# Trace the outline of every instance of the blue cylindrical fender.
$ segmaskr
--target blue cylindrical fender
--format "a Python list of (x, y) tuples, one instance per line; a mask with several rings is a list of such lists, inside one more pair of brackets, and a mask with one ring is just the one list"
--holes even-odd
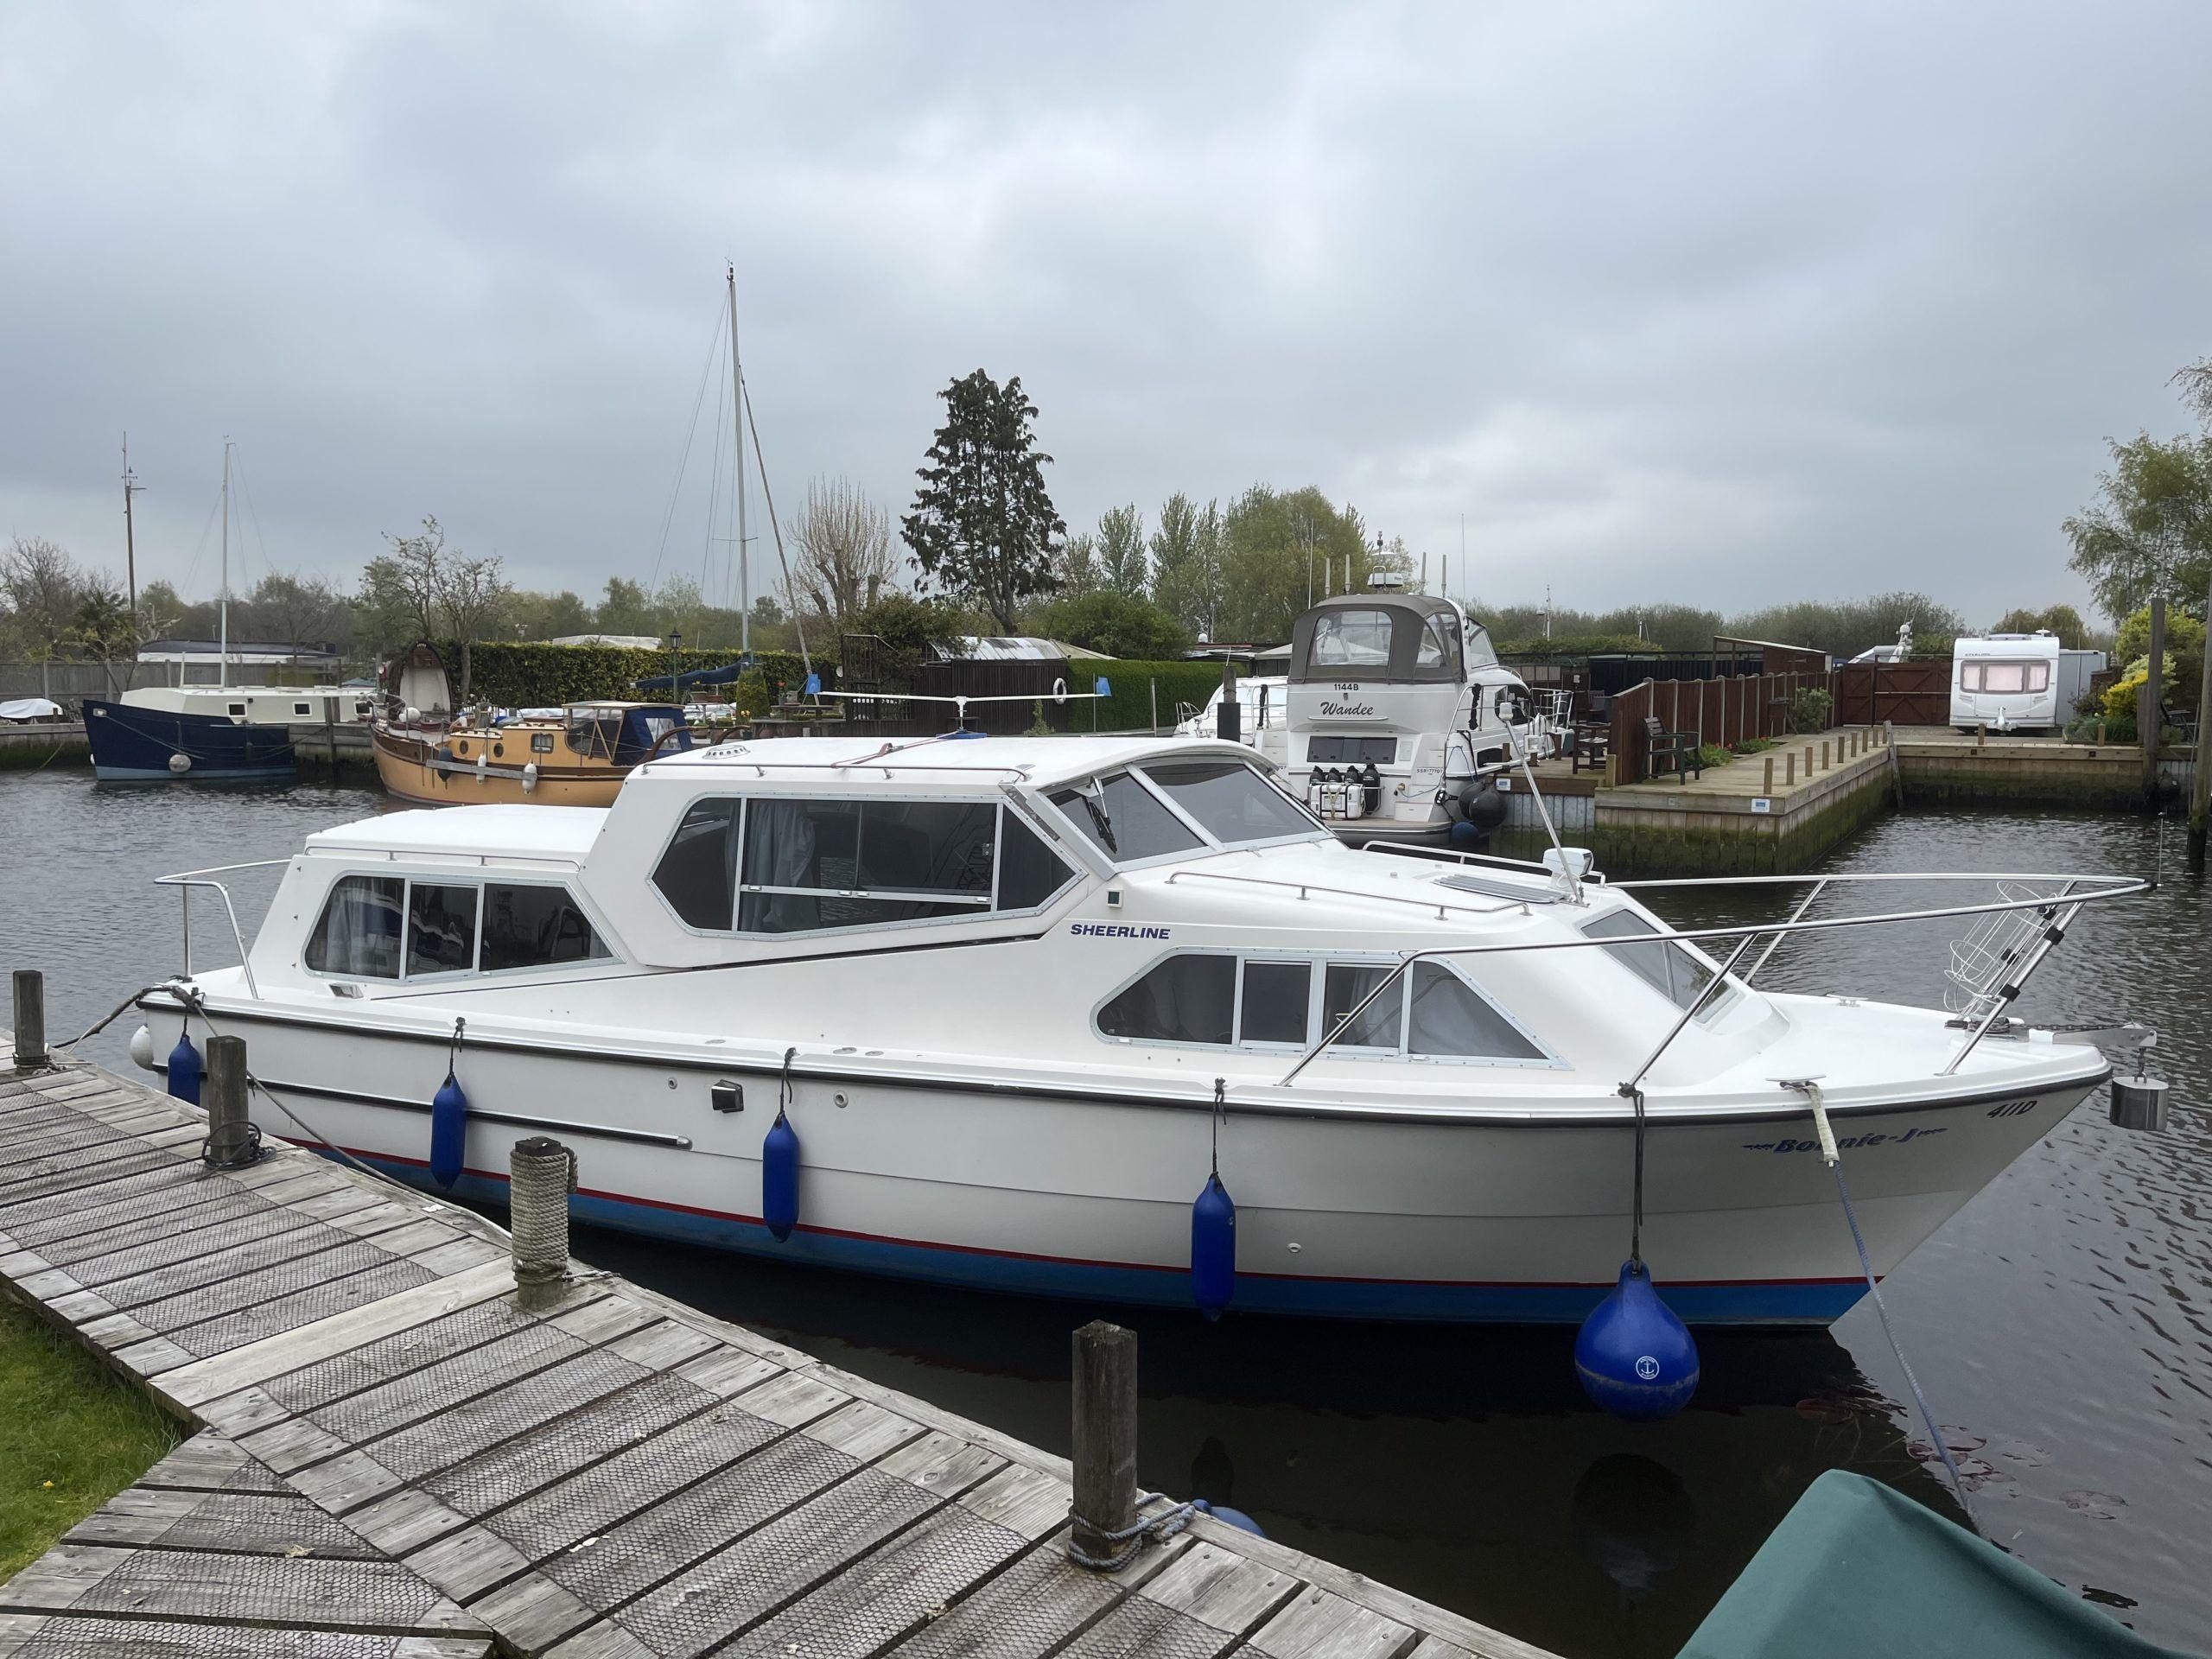
[(800, 1149), (798, 1138), (781, 1109), (764, 1141), (762, 1160), (762, 1213), (765, 1224), (778, 1243), (786, 1242), (798, 1224), (799, 1210)]
[(1217, 1173), (1212, 1174), (1192, 1206), (1191, 1259), (1192, 1290), (1197, 1305), (1208, 1320), (1217, 1319), (1231, 1300), (1234, 1292), (1236, 1263), (1236, 1215), (1234, 1204)]
[(202, 1058), (191, 1041), (188, 1029), (181, 1032), (178, 1041), (168, 1055), (166, 1087), (169, 1096), (193, 1105), (200, 1105), (203, 1072)]
[(1230, 1526), (1263, 1538), (1267, 1535), (1255, 1520), (1244, 1512), (1226, 1505), (1216, 1504), (1204, 1499), (1193, 1500), (1192, 1506), (1197, 1511), (1208, 1515)]
[(1645, 1264), (1632, 1258), (1623, 1265), (1616, 1287), (1585, 1320), (1577, 1336), (1574, 1352), (1578, 1376), (1590, 1400), (1610, 1413), (1628, 1421), (1654, 1421), (1672, 1415), (1689, 1402), (1700, 1379), (1700, 1361), (1690, 1332), (1659, 1296)]
[(442, 1187), (450, 1188), (463, 1171), (468, 1099), (451, 1070), (432, 1102), (429, 1166), (432, 1177)]

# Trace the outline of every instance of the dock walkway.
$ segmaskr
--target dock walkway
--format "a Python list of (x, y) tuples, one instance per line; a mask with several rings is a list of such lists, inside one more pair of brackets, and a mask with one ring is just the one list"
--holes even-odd
[(1071, 1567), (1064, 1552), (1071, 1491), (1066, 1461), (577, 1263), (550, 1306), (522, 1311), (504, 1232), (474, 1214), (268, 1138), (261, 1161), (236, 1172), (203, 1165), (204, 1116), (143, 1084), (78, 1062), (24, 1070), (0, 1058), (0, 1287), (92, 1344), (200, 1432), (0, 1591), (0, 1659), (325, 1655), (333, 1659), (471, 1659), (493, 1653), (601, 1659), (725, 1654), (810, 1659), (1269, 1656), (1284, 1659), (1550, 1659), (1538, 1649), (1351, 1573), (1204, 1517), (1114, 1577)]

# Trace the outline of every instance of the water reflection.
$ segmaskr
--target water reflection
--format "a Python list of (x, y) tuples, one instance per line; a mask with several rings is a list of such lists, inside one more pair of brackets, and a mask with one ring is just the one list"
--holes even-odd
[[(1573, 1377), (1570, 1331), (1334, 1326), (1138, 1309), (1122, 1315), (1142, 1337), (1141, 1478), (1160, 1488), (1235, 1503), (1278, 1537), (1540, 1643), (1582, 1656), (1670, 1655), (1807, 1485), (1828, 1467), (1862, 1471), (1955, 1514), (1895, 1402), (1905, 1390), (1870, 1310), (1860, 1309), (1828, 1334), (1701, 1334), (1703, 1384), (1695, 1405), (1667, 1424), (1620, 1425), (1590, 1408)], [(2157, 1024), (2177, 1106), (2167, 1135), (2128, 1135), (2105, 1124), (2101, 1101), (2076, 1114), (1920, 1249), (1885, 1286), (1894, 1319), (1994, 1535), (2053, 1578), (2138, 1604), (2126, 1617), (2154, 1640), (2200, 1643), (2212, 1615), (2202, 1541), (2212, 1489), (2212, 1230), (2203, 1201), (2212, 1140), (2201, 1105), (2212, 1062), (2203, 888), (2177, 873), (2178, 830), (2169, 829), (2168, 881), (2151, 899), (2088, 911), (2025, 999), (2031, 1018), (2072, 1022), (2133, 1014)], [(308, 832), (384, 809), (383, 797), (360, 790), (95, 789), (81, 772), (0, 778), (11, 867), (0, 956), (47, 969), (55, 1032), (80, 1030), (130, 988), (177, 966), (177, 899), (149, 885), (161, 871), (289, 855)], [(1066, 1450), (1068, 1334), (1096, 1310), (826, 1275), (590, 1232), (578, 1252), (683, 1299), (1037, 1444)], [(1831, 868), (2148, 869), (2159, 861), (2157, 826), (2132, 818), (1918, 812), (1878, 824), (1834, 858)], [(1934, 1002), (1955, 923), (1799, 940), (1776, 955), (1763, 983)], [(238, 878), (240, 920), (251, 934), (275, 884), (274, 870)], [(194, 935), (203, 961), (229, 959), (228, 928), (207, 908)], [(1669, 911), (1683, 921), (1780, 914), (1707, 901)], [(94, 1057), (124, 1065), (127, 1020), (92, 1045)], [(1823, 908), (1878, 903), (1874, 893), (1835, 892)]]

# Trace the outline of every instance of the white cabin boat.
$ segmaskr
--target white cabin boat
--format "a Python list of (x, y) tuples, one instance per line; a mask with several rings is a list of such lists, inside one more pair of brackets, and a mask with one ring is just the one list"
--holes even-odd
[(1381, 838), (1442, 844), (1459, 823), (1488, 824), (1480, 798), (1490, 788), (1487, 774), (1522, 753), (1536, 760), (1550, 752), (1551, 733), (1534, 718), (1535, 700), (1521, 678), (1499, 663), (1486, 631), (1451, 599), (1431, 595), (1382, 591), (1324, 600), (1294, 625), (1287, 697), (1286, 766), (1292, 788), (1342, 836), (1357, 845)]
[[(1612, 1286), (1630, 1233), (1638, 1094), (1649, 1122), (1643, 1245), (1670, 1304), (1694, 1321), (1825, 1323), (1866, 1289), (1797, 1079), (1815, 1079), (1851, 1163), (1851, 1188), (1876, 1270), (1886, 1272), (2109, 1074), (2096, 1048), (1963, 1027), (1942, 1010), (1764, 991), (1732, 975), (1570, 853), (1548, 868), (1359, 850), (1340, 843), (1240, 745), (1173, 738), (831, 739), (727, 743), (640, 766), (609, 809), (486, 806), (397, 813), (316, 833), (292, 859), (242, 967), (187, 974), (141, 998), (147, 1062), (216, 1031), (247, 1038), (264, 1126), (424, 1179), (436, 1096), (450, 1066), (468, 1099), (460, 1187), (497, 1199), (517, 1138), (547, 1133), (575, 1149), (581, 1217), (646, 1234), (919, 1281), (1125, 1302), (1188, 1303), (1193, 1203), (1213, 1163), (1236, 1205), (1235, 1306), (1291, 1314), (1448, 1319), (1577, 1320)], [(765, 1224), (763, 1144), (782, 1109), (801, 1146), (797, 1228), (780, 1243)]]

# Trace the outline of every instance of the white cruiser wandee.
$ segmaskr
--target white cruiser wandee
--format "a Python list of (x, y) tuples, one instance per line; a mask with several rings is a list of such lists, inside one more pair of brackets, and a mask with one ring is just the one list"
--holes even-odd
[[(1629, 1237), (1638, 1096), (1648, 1117), (1643, 1244), (1670, 1304), (1691, 1320), (1821, 1323), (1866, 1290), (1816, 1141), (1806, 1080), (1841, 1139), (1874, 1267), (1885, 1272), (2109, 1075), (2104, 1056), (1988, 1017), (1756, 989), (1566, 854), (1548, 868), (1357, 850), (1335, 840), (1248, 748), (1214, 741), (1057, 737), (907, 741), (839, 737), (725, 744), (641, 766), (609, 809), (493, 805), (399, 813), (316, 833), (292, 859), (243, 966), (187, 975), (141, 997), (149, 1058), (219, 1032), (247, 1038), (264, 1127), (425, 1179), (438, 1094), (450, 1067), (468, 1103), (454, 1157), (462, 1191), (497, 1198), (518, 1137), (550, 1133), (577, 1154), (581, 1217), (648, 1234), (916, 1280), (1126, 1302), (1189, 1302), (1193, 1202), (1215, 1164), (1236, 1206), (1235, 1307), (1293, 1313), (1438, 1319), (1580, 1319), (1612, 1285)], [(765, 1224), (763, 1147), (781, 1110), (798, 1142), (796, 1224), (780, 1243)], [(1997, 906), (1985, 928), (2051, 910)]]

